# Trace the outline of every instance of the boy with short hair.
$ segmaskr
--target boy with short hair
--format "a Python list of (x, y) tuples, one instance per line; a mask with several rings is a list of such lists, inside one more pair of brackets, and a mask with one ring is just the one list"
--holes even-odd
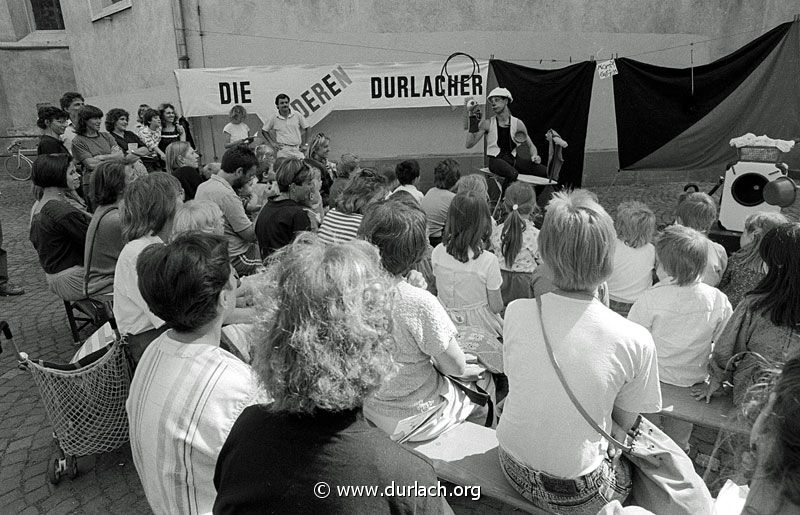
[(400, 162), (395, 169), (395, 173), (396, 177), (399, 182), (399, 186), (391, 192), (393, 194), (398, 191), (406, 191), (412, 195), (418, 203), (421, 203), (424, 196), (416, 187), (420, 176), (420, 167), (417, 161), (412, 159)]
[[(688, 387), (706, 380), (706, 370), (713, 345), (733, 312), (725, 294), (699, 280), (707, 262), (709, 240), (699, 231), (680, 225), (673, 225), (666, 228), (656, 243), (656, 255), (660, 271), (666, 278), (645, 291), (631, 307), (628, 319), (641, 325), (651, 332), (656, 346), (660, 382), (681, 387)], [(662, 428), (678, 445), (688, 450), (693, 424), (662, 416)]]
[(680, 195), (676, 213), (676, 223), (696, 230), (703, 234), (708, 240), (707, 262), (701, 278), (704, 283), (714, 287), (718, 285), (727, 266), (727, 254), (725, 248), (721, 245), (708, 239), (708, 234), (713, 224), (717, 221), (718, 211), (714, 199), (707, 194), (700, 192), (693, 192)]

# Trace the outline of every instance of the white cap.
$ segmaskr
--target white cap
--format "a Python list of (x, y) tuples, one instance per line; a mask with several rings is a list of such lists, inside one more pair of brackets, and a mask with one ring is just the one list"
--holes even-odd
[(503, 97), (507, 98), (509, 102), (513, 102), (513, 98), (509, 90), (505, 88), (497, 87), (491, 91), (487, 97), (487, 99), (493, 97)]

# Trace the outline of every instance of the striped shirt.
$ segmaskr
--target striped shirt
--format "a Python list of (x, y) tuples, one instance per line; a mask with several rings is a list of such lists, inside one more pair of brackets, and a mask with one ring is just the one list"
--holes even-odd
[(346, 214), (339, 211), (334, 208), (329, 210), (323, 219), (318, 231), (318, 235), (321, 240), (327, 244), (342, 243), (356, 239), (357, 233), (362, 221), (363, 215), (359, 214)]
[(213, 478), (217, 457), (235, 421), (247, 406), (262, 402), (250, 367), (218, 347), (202, 343), (185, 344), (171, 339), (168, 331), (152, 342), (144, 353), (134, 375), (126, 405), (130, 426), (130, 437), (133, 460), (150, 506), (155, 513), (210, 513), (216, 496)]

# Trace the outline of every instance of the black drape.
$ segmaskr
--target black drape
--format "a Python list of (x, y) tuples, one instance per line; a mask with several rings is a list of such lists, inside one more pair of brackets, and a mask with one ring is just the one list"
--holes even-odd
[(567, 187), (577, 188), (581, 186), (589, 110), (595, 63), (589, 61), (554, 70), (542, 70), (530, 68), (499, 60), (490, 60), (490, 66), (498, 85), (508, 89), (515, 100), (509, 105), (513, 115), (523, 121), (533, 142), (542, 158), (542, 164), (547, 164), (548, 146), (545, 135), (549, 129), (555, 130), (569, 145), (564, 152), (564, 162), (558, 183)]
[(692, 92), (691, 68), (666, 68), (624, 58), (615, 61), (619, 73), (613, 77), (613, 81), (620, 167), (625, 170), (665, 145), (706, 116), (738, 88), (775, 48), (790, 30), (791, 23), (784, 23), (736, 51), (709, 64), (694, 68), (694, 91)]

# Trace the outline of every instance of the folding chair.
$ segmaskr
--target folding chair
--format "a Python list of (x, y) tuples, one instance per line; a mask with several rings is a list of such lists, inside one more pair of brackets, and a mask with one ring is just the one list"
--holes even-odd
[(81, 345), (80, 336), (80, 331), (90, 326), (99, 327), (109, 319), (106, 306), (104, 301), (86, 298), (76, 301), (64, 301), (65, 308), (68, 320), (74, 343), (76, 346)]

